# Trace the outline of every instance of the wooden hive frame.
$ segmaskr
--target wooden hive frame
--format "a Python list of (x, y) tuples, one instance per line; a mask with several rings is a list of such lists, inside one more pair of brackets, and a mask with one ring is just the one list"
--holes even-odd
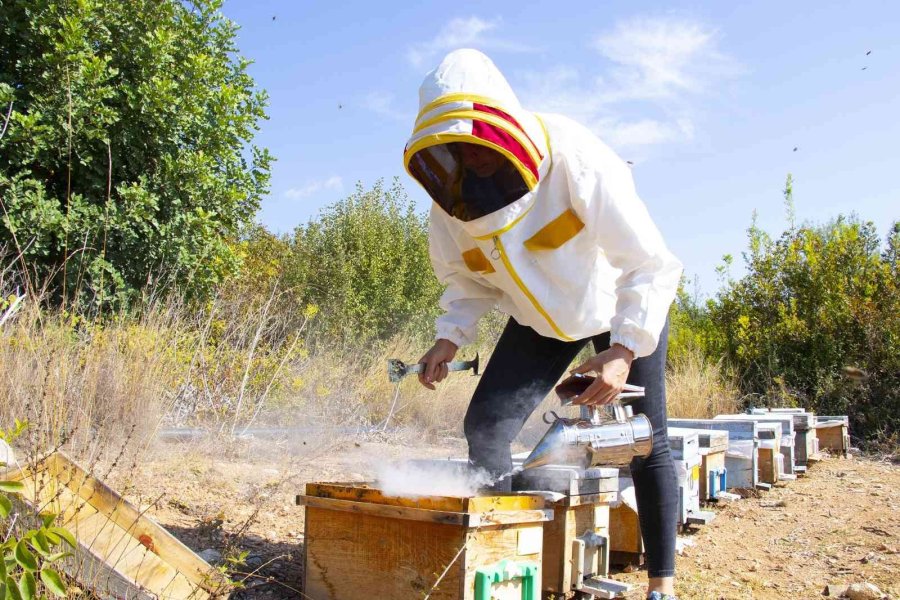
[(63, 562), (63, 571), (102, 599), (126, 598), (153, 600), (205, 599), (226, 588), (224, 576), (203, 560), (163, 528), (101, 481), (91, 475), (62, 452), (53, 452), (34, 464), (0, 473), (0, 479), (22, 482), (25, 486), (19, 503), (23, 514), (53, 513), (59, 515), (60, 524), (71, 532), (78, 541), (75, 556)]

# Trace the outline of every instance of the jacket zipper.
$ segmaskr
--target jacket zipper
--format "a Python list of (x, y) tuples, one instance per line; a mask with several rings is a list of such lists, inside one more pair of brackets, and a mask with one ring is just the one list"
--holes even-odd
[(525, 285), (512, 265), (506, 253), (499, 234), (494, 234), (492, 238), (495, 250), (507, 271), (516, 284), (532, 304), (535, 309), (541, 314), (558, 336), (567, 341), (572, 341), (572, 338), (564, 334), (536, 298)]

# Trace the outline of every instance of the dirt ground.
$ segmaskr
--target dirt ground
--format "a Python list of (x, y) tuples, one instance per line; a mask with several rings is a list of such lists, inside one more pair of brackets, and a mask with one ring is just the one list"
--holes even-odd
[[(465, 455), (464, 441), (450, 439), (432, 445), (414, 437), (334, 437), (330, 440), (254, 441), (224, 446), (220, 443), (164, 444), (147, 457), (127, 481), (113, 476), (110, 481), (195, 551), (214, 550), (229, 556), (246, 551), (246, 562), (233, 576), (245, 579), (245, 588), (232, 595), (236, 598), (302, 598), (303, 509), (295, 505), (295, 497), (309, 481), (364, 481), (380, 461), (404, 458), (440, 458)], [(871, 581), (888, 597), (900, 599), (900, 466), (870, 458), (827, 458), (811, 466), (808, 475), (759, 495), (712, 508), (718, 515), (711, 524), (684, 534), (691, 544), (677, 560), (677, 590), (681, 599), (797, 599), (822, 597), (826, 585)], [(645, 570), (614, 574), (615, 578), (640, 584), (646, 580)]]

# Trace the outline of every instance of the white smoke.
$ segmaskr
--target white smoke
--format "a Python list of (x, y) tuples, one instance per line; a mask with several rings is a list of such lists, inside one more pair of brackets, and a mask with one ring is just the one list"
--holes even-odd
[(406, 497), (443, 496), (467, 497), (477, 495), (479, 490), (493, 483), (493, 479), (489, 473), (482, 469), (473, 469), (463, 462), (451, 461), (435, 461), (420, 460), (416, 461), (382, 463), (376, 466), (376, 485), (385, 495)]

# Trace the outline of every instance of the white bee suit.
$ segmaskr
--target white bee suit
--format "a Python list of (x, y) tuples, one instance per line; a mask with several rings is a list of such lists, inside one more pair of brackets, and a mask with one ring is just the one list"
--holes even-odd
[[(431, 211), (430, 250), (434, 271), (447, 288), (439, 303), (445, 312), (437, 320), (437, 336), (461, 346), (473, 341), (478, 319), (495, 305), (518, 321), (542, 335), (563, 340), (578, 340), (611, 331), (611, 341), (631, 349), (637, 357), (650, 355), (656, 347), (683, 268), (668, 249), (635, 189), (629, 166), (590, 131), (564, 116), (532, 113), (523, 109), (502, 74), (486, 56), (475, 50), (459, 50), (449, 54), (434, 71), (428, 74), (420, 89), (420, 112), (403, 157), (407, 170), (435, 198)], [(467, 221), (451, 216), (448, 181), (459, 168), (448, 149), (453, 142), (480, 144), (503, 154), (513, 166), (528, 192), (499, 210)]]

